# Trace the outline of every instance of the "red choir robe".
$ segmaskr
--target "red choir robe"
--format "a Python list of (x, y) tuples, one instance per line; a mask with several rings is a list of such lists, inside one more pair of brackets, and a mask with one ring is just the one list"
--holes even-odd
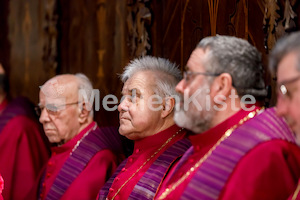
[(0, 200), (3, 200), (2, 191), (3, 193), (4, 185), (4, 181), (0, 173)]
[[(17, 115), (6, 122), (0, 134), (0, 172), (5, 182), (5, 186), (3, 192), (3, 198), (7, 200), (12, 199), (16, 200), (21, 199), (26, 199), (25, 197), (29, 194), (36, 181), (43, 166), (48, 160), (50, 153), (46, 137), (41, 130), (41, 128), (36, 119), (34, 119), (24, 114), (20, 115)], [(0, 104), (0, 116), (7, 108), (13, 104), (6, 100)], [(18, 109), (22, 109), (20, 104), (13, 105), (13, 107)], [(22, 98), (17, 99), (24, 102)], [(32, 106), (32, 111), (34, 114), (34, 110)], [(13, 115), (16, 113), (10, 113)]]
[(295, 190), (292, 194), (293, 195), (289, 195), (291, 196), (287, 199), (290, 200), (300, 200), (300, 180), (299, 178), (298, 184)]
[[(103, 149), (95, 154), (88, 163), (84, 169), (76, 178), (71, 184), (61, 198), (61, 200), (80, 199), (96, 199), (99, 190), (109, 178), (115, 170), (121, 160), (119, 159), (124, 159), (123, 155), (116, 155), (116, 153), (109, 149)], [(93, 122), (72, 139), (66, 143), (59, 147), (51, 147), (52, 155), (48, 162), (46, 168), (44, 175), (44, 181), (42, 181), (42, 185), (40, 187), (41, 192), (40, 195), (40, 199), (45, 199), (53, 184), (64, 163), (65, 163), (77, 142), (83, 137), (85, 133), (93, 127), (97, 123)]]
[[(300, 175), (300, 150), (298, 146), (293, 143), (281, 140), (271, 140), (258, 145), (240, 160), (229, 177), (217, 199), (229, 200), (238, 199), (247, 199), (251, 200), (258, 199), (270, 200), (277, 199), (286, 199), (292, 192), (295, 188), (297, 183), (297, 179)], [(250, 112), (242, 110), (237, 113), (223, 122), (202, 134), (192, 135), (188, 138), (191, 140), (193, 147), (193, 152), (183, 164), (179, 167), (168, 174), (168, 176), (163, 183), (156, 197), (157, 200), (165, 190), (178, 180), (198, 161), (208, 152), (227, 130), (236, 124)], [(197, 170), (196, 170), (191, 174), (175, 189), (164, 199), (180, 199), (181, 196)], [(240, 141), (244, 142), (248, 141)]]
[[(111, 199), (121, 187), (121, 190), (119, 191), (114, 199), (119, 200), (128, 199), (133, 189), (138, 182), (143, 176), (156, 159), (168, 148), (178, 141), (185, 137), (186, 131), (182, 129), (182, 132), (176, 136), (158, 153), (152, 159), (147, 162), (146, 160), (149, 158), (175, 133), (181, 129), (178, 126), (174, 125), (167, 129), (156, 134), (142, 139), (137, 141), (135, 141), (133, 155), (129, 156), (126, 165), (116, 177), (113, 182), (108, 194), (107, 198)], [(142, 167), (138, 173), (132, 176), (145, 162), (147, 163)], [(124, 182), (129, 181), (126, 183)]]

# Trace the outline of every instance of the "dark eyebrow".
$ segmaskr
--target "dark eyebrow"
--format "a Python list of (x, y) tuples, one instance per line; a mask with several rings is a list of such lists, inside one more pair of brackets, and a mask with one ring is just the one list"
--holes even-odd
[(131, 94), (135, 92), (137, 94), (141, 94), (141, 91), (140, 90), (136, 88), (133, 88), (129, 90), (127, 88), (126, 91), (122, 90), (121, 93), (121, 95), (126, 95), (123, 93), (127, 93), (126, 92)]
[(137, 92), (135, 93), (137, 94), (141, 94), (141, 91), (137, 88), (132, 88), (132, 89), (128, 91), (131, 93)]

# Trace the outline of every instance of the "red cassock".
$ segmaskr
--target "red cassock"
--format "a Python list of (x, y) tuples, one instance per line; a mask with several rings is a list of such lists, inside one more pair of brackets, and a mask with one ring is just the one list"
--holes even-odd
[(299, 178), (298, 184), (295, 190), (292, 194), (293, 195), (289, 195), (291, 196), (287, 199), (290, 200), (300, 200), (300, 180)]
[[(168, 176), (160, 189), (156, 199), (161, 199), (163, 194), (169, 194), (163, 199), (181, 199), (185, 195), (190, 195), (191, 199), (200, 197), (195, 195), (191, 192), (188, 194), (189, 189), (195, 182), (194, 189), (200, 191), (210, 197), (206, 199), (221, 199), (225, 200), (242, 199), (247, 199), (251, 200), (260, 199), (268, 200), (279, 199), (287, 199), (290, 194), (295, 190), (300, 173), (300, 149), (295, 143), (281, 139), (271, 139), (260, 143), (248, 152), (237, 162), (232, 171), (227, 168), (227, 160), (229, 164), (234, 157), (229, 152), (225, 157), (224, 165), (214, 162), (208, 161), (210, 156), (204, 160), (200, 166), (187, 175), (187, 172), (201, 159), (203, 159), (205, 154), (209, 151), (224, 134), (228, 130), (235, 125), (249, 113), (242, 110), (236, 114), (215, 127), (201, 134), (190, 136), (193, 148), (186, 152), (187, 156), (183, 155), (185, 162), (180, 162)], [(259, 135), (262, 134), (253, 127), (249, 126), (243, 129), (243, 125), (240, 125), (240, 131)], [(230, 171), (228, 177), (224, 180), (218, 179), (218, 170), (214, 170), (214, 167), (219, 168), (225, 171)], [(268, 129), (272, 129), (271, 124), (268, 128), (268, 122), (262, 118), (260, 123)], [(195, 179), (195, 173), (200, 177), (208, 177), (208, 179), (198, 179), (201, 180), (210, 180), (204, 183)], [(236, 143), (245, 144), (253, 141), (244, 140), (240, 136)], [(219, 159), (223, 156), (219, 154), (215, 158)], [(275, 114), (272, 114), (272, 120), (276, 118)], [(236, 148), (236, 154), (241, 153)], [(205, 168), (204, 164), (212, 168)], [(216, 187), (222, 182), (221, 187)], [(166, 192), (167, 187), (171, 192)], [(224, 147), (223, 152), (228, 150)], [(222, 179), (222, 172), (219, 175)], [(233, 143), (228, 143), (230, 147)], [(215, 149), (218, 150), (218, 144)], [(216, 196), (210, 195), (216, 193)]]
[[(5, 184), (3, 192), (3, 196), (5, 200), (12, 199), (16, 200), (19, 199), (24, 199), (29, 193), (34, 186), (41, 169), (47, 161), (50, 153), (45, 135), (42, 134), (41, 128), (36, 119), (32, 117), (33, 108), (32, 109), (21, 107), (27, 105), (26, 99), (19, 98), (10, 103), (5, 100), (0, 106), (1, 118), (0, 123), (4, 123), (1, 127), (0, 138), (0, 172), (4, 180)], [(6, 118), (2, 118), (5, 114)], [(23, 110), (29, 110), (29, 112)]]
[(3, 193), (4, 185), (4, 181), (1, 175), (0, 176), (0, 200), (3, 200), (2, 191)]
[[(132, 198), (139, 199), (141, 198), (146, 199), (151, 199), (151, 194), (147, 194), (146, 189), (142, 189), (140, 185), (137, 190), (138, 183), (143, 179), (151, 184), (146, 188), (148, 189), (153, 187), (154, 194), (158, 189), (154, 182), (155, 178), (160, 183), (167, 173), (168, 171), (183, 153), (183, 152), (176, 156), (172, 160), (168, 165), (168, 170), (165, 172), (160, 170), (160, 173), (156, 174), (156, 171), (152, 169), (153, 165), (158, 166), (157, 161), (159, 157), (165, 154), (170, 147), (175, 146), (178, 142), (185, 141), (186, 131), (175, 125), (174, 125), (154, 135), (135, 141), (133, 154), (128, 157), (127, 161), (125, 161), (117, 168), (121, 170), (115, 174), (116, 176), (112, 183), (109, 187), (103, 187), (100, 192), (99, 199), (105, 199), (106, 193), (108, 199), (113, 199), (118, 200)], [(147, 174), (148, 178), (145, 178), (145, 174), (150, 172), (147, 171), (149, 170), (153, 173)], [(189, 141), (186, 143), (186, 150), (190, 145)], [(147, 197), (137, 197), (137, 195), (145, 196)], [(167, 159), (163, 162), (168, 163)], [(177, 153), (172, 152), (174, 156)], [(124, 167), (120, 169), (123, 163)], [(179, 148), (175, 149), (179, 152)], [(145, 184), (141, 184), (145, 187)]]
[[(123, 154), (117, 154), (111, 149), (106, 148), (96, 152), (91, 159), (90, 158), (85, 167), (78, 175), (68, 186), (59, 199), (63, 200), (78, 199), (96, 199), (99, 190), (113, 173), (120, 162), (124, 158)], [(55, 186), (55, 182), (59, 174), (69, 158), (71, 151), (73, 154), (77, 145), (82, 143), (86, 137), (84, 137), (93, 127), (97, 127), (95, 130), (97, 135), (99, 135), (97, 131), (100, 130), (95, 122), (93, 122), (72, 139), (66, 143), (59, 147), (54, 147), (51, 149), (52, 153), (51, 157), (48, 162), (44, 174), (44, 180), (41, 180), (40, 190), (41, 190), (39, 199), (44, 199), (48, 196), (51, 196), (52, 191)], [(86, 154), (82, 154), (82, 159), (85, 159)], [(69, 176), (64, 176), (63, 179), (69, 179)], [(119, 146), (116, 142), (114, 146)], [(75, 168), (75, 165), (70, 168)], [(71, 175), (74, 174), (70, 171)], [(81, 141), (81, 143), (77, 142)]]

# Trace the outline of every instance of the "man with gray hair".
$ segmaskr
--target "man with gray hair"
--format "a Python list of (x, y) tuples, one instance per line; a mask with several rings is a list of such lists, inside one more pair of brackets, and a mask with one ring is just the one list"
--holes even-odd
[(292, 150), (297, 148), (292, 134), (284, 120), (277, 117), (274, 109), (265, 109), (256, 104), (257, 100), (263, 98), (266, 94), (261, 63), (261, 57), (257, 49), (245, 40), (234, 37), (217, 35), (217, 36), (204, 38), (192, 53), (187, 63), (184, 79), (175, 87), (184, 97), (179, 111), (175, 113), (175, 121), (178, 125), (191, 130), (195, 133), (189, 137), (193, 146), (185, 153), (175, 168), (174, 173), (169, 174), (157, 195), (157, 199), (224, 199), (228, 200), (239, 199), (269, 199), (286, 199), (297, 183), (297, 178), (300, 174), (299, 155)]
[[(300, 145), (300, 112), (299, 108), (300, 100), (300, 59), (300, 31), (292, 33), (291, 34), (280, 39), (276, 44), (274, 48), (271, 53), (269, 61), (269, 67), (271, 71), (277, 78), (277, 114), (284, 117), (291, 128), (294, 132), (297, 144)], [(295, 192), (291, 195), (290, 199), (300, 199), (300, 180), (298, 184), (295, 188)]]
[[(37, 110), (40, 115), (39, 119), (43, 126), (45, 133), (49, 140), (54, 145), (51, 149), (52, 153), (51, 157), (48, 162), (41, 180), (40, 179), (39, 199), (95, 199), (99, 190), (113, 173), (119, 163), (122, 150), (120, 136), (116, 129), (108, 127), (106, 128), (99, 128), (93, 120), (92, 106), (88, 100), (91, 96), (93, 91), (92, 85), (86, 76), (82, 74), (70, 75), (72, 74), (65, 74), (56, 76), (48, 81), (41, 87), (40, 94), (40, 101)], [(87, 98), (84, 98), (83, 92), (85, 94)]]
[(99, 194), (99, 199), (153, 199), (161, 183), (172, 166), (190, 146), (190, 142), (185, 137), (186, 131), (175, 124), (173, 118), (175, 107), (175, 102), (177, 95), (175, 87), (181, 78), (181, 74), (177, 66), (166, 59), (148, 56), (136, 59), (126, 66), (121, 78), (124, 83), (122, 91), (123, 96), (122, 101), (118, 106), (120, 125), (119, 130), (120, 134), (134, 141), (134, 150), (132, 155), (119, 166), (116, 172), (105, 185), (101, 190)]

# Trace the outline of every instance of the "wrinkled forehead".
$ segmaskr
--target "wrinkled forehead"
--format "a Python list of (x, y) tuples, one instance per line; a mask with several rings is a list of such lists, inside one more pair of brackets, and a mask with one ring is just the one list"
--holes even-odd
[(291, 52), (284, 56), (280, 62), (279, 61), (277, 72), (277, 82), (280, 84), (285, 81), (295, 77), (296, 76), (300, 74), (300, 71), (298, 71), (297, 66), (297, 59), (298, 59), (297, 55), (293, 52)]
[(60, 103), (62, 104), (67, 102), (70, 100), (77, 100), (78, 98), (78, 87), (75, 81), (69, 80), (64, 80), (62, 81), (58, 79), (52, 79), (48, 81), (44, 84), (45, 85), (40, 86), (40, 102), (51, 103)]
[(145, 93), (154, 91), (156, 84), (156, 79), (155, 72), (149, 71), (140, 71), (136, 73), (124, 83), (122, 91), (122, 93), (128, 93), (132, 92), (133, 89), (142, 93)]
[(210, 50), (209, 48), (205, 49), (201, 48), (197, 48), (191, 53), (190, 57), (187, 62), (185, 69), (187, 71), (205, 71), (205, 65), (208, 61), (210, 57)]

